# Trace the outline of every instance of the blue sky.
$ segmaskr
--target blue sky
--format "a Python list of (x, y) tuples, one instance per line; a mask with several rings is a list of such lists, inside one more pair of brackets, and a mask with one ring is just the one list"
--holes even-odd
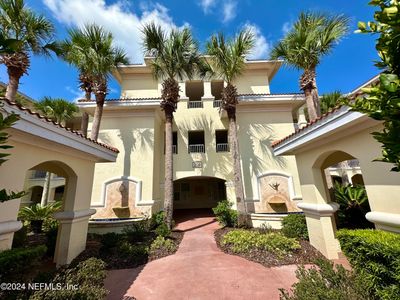
[[(57, 38), (61, 39), (66, 37), (66, 28), (74, 26), (81, 26), (86, 23), (96, 22), (113, 32), (117, 44), (125, 49), (133, 62), (142, 62), (139, 28), (143, 22), (155, 21), (165, 28), (190, 26), (195, 36), (203, 46), (212, 33), (222, 31), (229, 35), (233, 35), (244, 26), (250, 26), (256, 35), (257, 43), (251, 58), (268, 58), (269, 49), (281, 38), (295, 20), (300, 12), (306, 10), (345, 14), (351, 18), (351, 31), (334, 50), (332, 54), (325, 57), (317, 71), (317, 82), (320, 93), (338, 90), (349, 92), (376, 74), (378, 70), (373, 65), (373, 61), (378, 59), (374, 46), (376, 37), (360, 34), (354, 34), (357, 22), (372, 20), (374, 9), (367, 5), (367, 0), (300, 0), (194, 0), (137, 1), (121, 0), (117, 1), (91, 0), (26, 0), (27, 4), (36, 11), (45, 15), (53, 21), (57, 30)], [(30, 73), (21, 79), (20, 90), (35, 99), (39, 99), (44, 96), (62, 97), (72, 101), (82, 96), (78, 88), (76, 69), (55, 58), (32, 57)], [(271, 93), (299, 92), (298, 84), (299, 71), (282, 67), (271, 83)], [(119, 97), (120, 89), (118, 83), (112, 79), (110, 83), (110, 91), (109, 98)], [(0, 81), (8, 82), (5, 66), (0, 66)]]

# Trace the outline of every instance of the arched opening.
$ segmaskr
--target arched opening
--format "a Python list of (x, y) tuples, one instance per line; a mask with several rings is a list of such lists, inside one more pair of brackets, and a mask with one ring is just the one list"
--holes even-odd
[[(58, 161), (47, 161), (34, 166), (27, 171), (25, 178), (24, 189), (30, 191), (30, 197), (26, 203), (22, 202), (20, 207), (19, 218), (23, 222), (25, 227), (21, 232), (27, 232), (27, 244), (31, 245), (40, 244), (46, 244), (47, 248), (47, 255), (44, 259), (50, 259), (60, 264), (58, 257), (62, 257), (68, 245), (56, 246), (62, 243), (61, 240), (63, 226), (66, 226), (65, 230), (68, 230), (68, 224), (65, 225), (57, 220), (54, 215), (63, 211), (73, 211), (77, 186), (77, 176), (73, 170), (67, 165)], [(27, 245), (18, 245), (22, 247)]]
[(217, 203), (222, 200), (226, 200), (226, 191), (225, 180), (213, 177), (189, 177), (174, 181), (174, 208), (176, 212), (181, 213), (188, 210), (202, 210), (211, 212), (211, 208), (216, 207)]
[(336, 226), (338, 229), (345, 228), (355, 229), (358, 228), (373, 228), (373, 224), (368, 221), (365, 216), (370, 210), (367, 192), (365, 188), (360, 165), (358, 160), (349, 154), (341, 151), (336, 151), (327, 156), (322, 163), (321, 168), (325, 177), (325, 185), (328, 191), (329, 201), (338, 203), (340, 206), (335, 215)]

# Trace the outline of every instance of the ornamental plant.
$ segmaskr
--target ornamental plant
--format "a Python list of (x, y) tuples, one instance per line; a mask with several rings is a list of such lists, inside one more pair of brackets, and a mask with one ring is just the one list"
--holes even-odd
[(400, 1), (396, 0), (373, 0), (368, 4), (378, 8), (374, 15), (375, 21), (366, 23), (359, 21), (357, 33), (379, 34), (376, 45), (376, 49), (380, 58), (375, 65), (383, 70), (380, 76), (377, 84), (362, 90), (366, 95), (360, 96), (353, 101), (345, 103), (354, 109), (353, 110), (365, 113), (375, 120), (383, 121), (383, 131), (371, 133), (377, 141), (382, 144), (382, 157), (375, 160), (393, 164), (391, 171), (400, 172), (400, 78), (400, 21)]

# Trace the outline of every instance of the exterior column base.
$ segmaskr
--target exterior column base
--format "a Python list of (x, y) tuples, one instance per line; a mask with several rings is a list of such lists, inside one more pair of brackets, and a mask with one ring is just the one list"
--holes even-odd
[(60, 223), (58, 231), (56, 247), (54, 258), (55, 263), (59, 266), (68, 264), (83, 251), (86, 247), (88, 224), (89, 217), (95, 213), (96, 209), (85, 209), (87, 210), (71, 211), (67, 211), (55, 213), (54, 216)]
[(335, 238), (336, 226), (333, 216), (340, 206), (336, 203), (322, 204), (308, 203), (302, 202), (297, 204), (298, 207), (303, 210), (306, 217), (307, 226), (308, 230), (310, 243), (326, 257), (329, 259), (338, 259), (341, 251), (338, 240)]
[(19, 221), (14, 220), (16, 221), (10, 221), (0, 222), (0, 251), (4, 250), (11, 249), (13, 240), (13, 236), (15, 232), (22, 228), (22, 223)]

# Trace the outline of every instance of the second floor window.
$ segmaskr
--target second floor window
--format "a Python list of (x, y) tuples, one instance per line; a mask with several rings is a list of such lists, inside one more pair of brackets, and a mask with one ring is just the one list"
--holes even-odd
[(228, 131), (226, 130), (216, 130), (215, 134), (216, 140), (216, 152), (229, 152), (228, 135)]
[(189, 143), (188, 148), (188, 152), (191, 153), (204, 153), (205, 151), (205, 146), (204, 131), (189, 131), (188, 134), (188, 141)]

